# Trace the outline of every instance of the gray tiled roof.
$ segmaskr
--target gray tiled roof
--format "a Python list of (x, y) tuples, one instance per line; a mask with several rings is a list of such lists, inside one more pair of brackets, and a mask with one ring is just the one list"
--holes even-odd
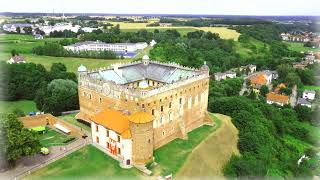
[(133, 65), (118, 67), (121, 72), (120, 76), (114, 69), (111, 69), (98, 72), (94, 72), (89, 75), (97, 77), (98, 76), (99, 76), (106, 80), (114, 81), (115, 83), (120, 84), (124, 84), (144, 79), (144, 78), (159, 81), (159, 82), (170, 83), (177, 81), (181, 78), (184, 79), (188, 77), (191, 77), (199, 74), (200, 72), (189, 70), (179, 68), (171, 66), (167, 66), (163, 64), (159, 64), (151, 62), (150, 61), (149, 65), (145, 65), (141, 63), (133, 64)]
[(297, 104), (302, 104), (311, 105), (311, 103), (307, 100), (303, 98), (298, 98)]

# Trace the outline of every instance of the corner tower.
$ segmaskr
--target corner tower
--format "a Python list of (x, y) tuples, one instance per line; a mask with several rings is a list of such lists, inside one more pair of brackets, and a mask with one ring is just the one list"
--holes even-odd
[(132, 159), (133, 163), (138, 164), (144, 164), (153, 159), (153, 145), (154, 141), (153, 136), (153, 117), (151, 114), (144, 112), (136, 112), (129, 116), (129, 127), (131, 132), (132, 140)]

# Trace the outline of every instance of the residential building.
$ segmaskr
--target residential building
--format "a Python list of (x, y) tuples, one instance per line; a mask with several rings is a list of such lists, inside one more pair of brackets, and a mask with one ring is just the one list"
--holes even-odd
[(221, 73), (221, 72), (214, 73), (215, 80), (217, 81), (224, 80), (228, 78), (236, 78), (236, 72), (231, 71), (228, 71), (224, 72)]
[(3, 30), (9, 32), (18, 32), (16, 31), (18, 27), (20, 28), (20, 32), (23, 33), (24, 33), (24, 32), (23, 28), (28, 27), (32, 27), (33, 29), (33, 24), (29, 24), (25, 23), (26, 24), (17, 23), (15, 24), (4, 24), (2, 27)]
[(12, 57), (6, 62), (9, 64), (21, 63), (25, 63), (26, 61), (25, 62), (25, 57), (21, 56), (17, 56), (17, 55)]
[(271, 93), (266, 94), (266, 99), (268, 104), (277, 104), (281, 106), (283, 106), (287, 104), (289, 104), (289, 97), (285, 95), (279, 94), (273, 92), (269, 92)]
[(91, 123), (93, 145), (101, 149), (109, 155), (120, 162), (122, 167), (127, 167), (144, 164), (153, 159), (153, 151), (162, 146), (177, 138), (187, 139), (190, 131), (205, 124), (212, 124), (207, 111), (209, 87), (209, 68), (205, 64), (199, 69), (185, 67), (174, 63), (165, 63), (149, 60), (149, 57), (145, 55), (142, 60), (125, 64), (115, 64), (109, 67), (89, 71), (83, 66), (79, 66), (79, 89), (78, 87), (79, 97), (80, 111), (75, 118)]
[(311, 108), (312, 105), (311, 102), (310, 103), (307, 99), (303, 98), (298, 98), (297, 104), (303, 106), (305, 106)]
[(225, 74), (226, 74), (226, 78), (236, 78), (236, 72), (230, 71), (226, 71)]
[(151, 48), (152, 47), (158, 43), (154, 40), (153, 39), (150, 43)]
[(309, 100), (314, 100), (315, 98), (316, 92), (313, 90), (304, 90), (302, 97)]

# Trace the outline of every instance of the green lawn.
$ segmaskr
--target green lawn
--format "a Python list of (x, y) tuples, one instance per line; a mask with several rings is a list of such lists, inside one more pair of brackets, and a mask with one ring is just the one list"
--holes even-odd
[(46, 147), (58, 145), (64, 145), (64, 141), (69, 140), (67, 139), (72, 138), (72, 136), (66, 135), (49, 128), (44, 134), (39, 134), (39, 140), (42, 146)]
[(303, 86), (303, 89), (306, 90), (320, 90), (320, 86)]
[(216, 124), (214, 127), (206, 125), (198, 128), (188, 133), (188, 140), (186, 140), (176, 139), (154, 151), (155, 162), (156, 161), (160, 165), (162, 173), (163, 172), (173, 173), (173, 175), (175, 175), (185, 162), (188, 156), (196, 146), (202, 142), (206, 137), (220, 127), (220, 126), (222, 122), (217, 118), (213, 115), (211, 113), (211, 118), (213, 119)]
[(75, 115), (77, 114), (67, 114), (69, 115), (65, 115), (58, 117), (58, 118), (66, 121), (79, 127), (85, 130), (90, 132), (91, 134), (91, 127), (88, 126), (82, 123), (78, 122), (75, 118)]
[(26, 114), (27, 114), (32, 111), (38, 111), (36, 107), (36, 105), (34, 101), (28, 100), (20, 100), (18, 101), (0, 101), (0, 112), (5, 113), (11, 112), (16, 109), (20, 109)]
[(302, 51), (306, 52), (307, 51), (316, 51), (320, 50), (320, 48), (316, 48), (304, 47), (304, 43), (296, 42), (285, 42), (288, 46), (289, 49), (295, 51), (301, 52)]
[(138, 170), (134, 168), (128, 169), (123, 169), (119, 166), (119, 162), (113, 159), (93, 146), (89, 145), (85, 147), (59, 160), (58, 160), (26, 177), (25, 179), (88, 179), (141, 179), (143, 175)]
[[(118, 59), (114, 60), (102, 59), (79, 58), (67, 57), (63, 57), (43, 56), (39, 56), (31, 54), (20, 54), (26, 57), (26, 61), (38, 64), (42, 64), (47, 70), (49, 70), (53, 63), (57, 63), (60, 62), (66, 65), (68, 71), (77, 73), (77, 68), (82, 64), (86, 66), (89, 70), (101, 67), (105, 67), (115, 63), (117, 63), (121, 62), (126, 63), (132, 61), (131, 59), (123, 59), (125, 60)], [(10, 57), (10, 53), (4, 53), (0, 52), (0, 61), (7, 61)]]

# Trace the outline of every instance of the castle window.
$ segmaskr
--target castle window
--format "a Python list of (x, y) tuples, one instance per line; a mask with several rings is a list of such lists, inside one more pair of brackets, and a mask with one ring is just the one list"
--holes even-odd
[(163, 130), (162, 135), (165, 136), (165, 132)]
[(160, 125), (161, 125), (163, 121), (163, 117), (161, 115), (160, 120)]
[(162, 102), (162, 99), (160, 99), (160, 102)]
[(179, 104), (182, 105), (182, 98), (179, 99)]
[(155, 115), (155, 111), (156, 110), (152, 109), (152, 115)]
[(171, 122), (173, 120), (173, 116), (171, 111), (169, 114), (169, 121)]
[(142, 104), (142, 108), (145, 108), (145, 106), (146, 105)]
[(99, 99), (99, 103), (102, 103), (102, 98), (100, 97)]
[(108, 141), (107, 143), (107, 149), (111, 148), (110, 147), (110, 145)]
[(169, 102), (169, 108), (173, 107), (172, 106), (172, 102)]
[(163, 111), (163, 107), (162, 105), (160, 109), (161, 111), (162, 113)]
[(91, 100), (92, 99), (92, 95), (90, 93), (89, 95), (89, 99)]
[(106, 130), (106, 136), (109, 137), (109, 130)]
[(118, 154), (121, 155), (121, 150), (122, 149), (118, 148)]
[(96, 126), (96, 132), (98, 132), (99, 131), (98, 126), (97, 124)]
[(120, 136), (118, 134), (117, 139), (118, 137), (118, 142), (120, 142)]
[(99, 138), (100, 137), (96, 136), (96, 142), (99, 143)]
[(83, 92), (83, 96), (86, 96), (86, 92)]
[(136, 103), (137, 106), (139, 106), (139, 103)]

